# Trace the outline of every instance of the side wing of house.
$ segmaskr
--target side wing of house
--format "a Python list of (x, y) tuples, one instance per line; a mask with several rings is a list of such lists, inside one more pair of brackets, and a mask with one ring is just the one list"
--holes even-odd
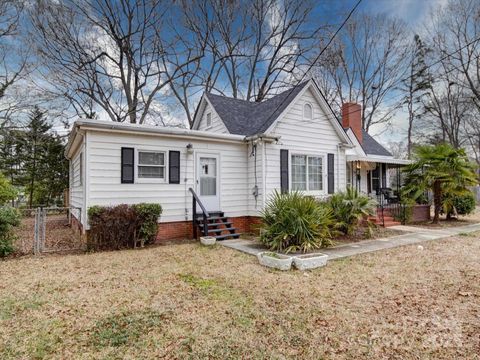
[[(185, 223), (192, 220), (192, 196), (189, 191), (190, 186), (200, 195), (199, 186), (202, 167), (209, 166), (208, 176), (215, 173), (216, 179), (209, 179), (209, 184), (216, 180), (216, 184), (214, 188), (219, 203), (209, 210), (220, 210), (230, 217), (246, 216), (249, 190), (247, 186), (247, 146), (242, 142), (231, 142), (171, 136), (88, 130), (89, 164), (87, 203), (89, 207), (95, 205), (103, 205), (132, 204), (146, 202), (162, 204), (163, 212), (159, 222), (176, 224), (181, 232), (183, 226), (192, 226)], [(132, 166), (124, 172), (133, 172), (131, 177), (122, 182), (122, 164), (128, 167), (130, 162)], [(177, 174), (172, 182), (171, 174), (173, 171)], [(192, 145), (192, 151), (187, 150), (187, 145)], [(124, 152), (124, 159), (122, 163), (122, 148)]]
[(337, 191), (344, 190), (346, 186), (346, 157), (345, 152), (346, 136), (329, 109), (324, 102), (320, 100), (314, 84), (304, 89), (287, 108), (284, 114), (269, 128), (268, 135), (279, 137), (278, 143), (266, 144), (265, 160), (266, 164), (266, 192), (267, 196), (275, 190), (279, 191), (286, 187), (290, 190), (299, 190), (311, 195), (322, 197)]

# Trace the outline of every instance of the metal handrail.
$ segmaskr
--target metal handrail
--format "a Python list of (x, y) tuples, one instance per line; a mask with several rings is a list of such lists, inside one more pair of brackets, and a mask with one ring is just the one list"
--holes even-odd
[(208, 225), (207, 220), (210, 215), (200, 200), (198, 196), (192, 188), (189, 188), (189, 190), (192, 194), (192, 218), (193, 232), (194, 238), (197, 238), (197, 206), (197, 202), (200, 207), (202, 211), (203, 217), (203, 236), (208, 236)]

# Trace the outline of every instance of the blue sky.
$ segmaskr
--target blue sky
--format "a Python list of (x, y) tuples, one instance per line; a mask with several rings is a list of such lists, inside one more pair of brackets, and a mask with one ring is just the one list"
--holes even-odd
[[(419, 33), (424, 32), (424, 24), (428, 22), (430, 10), (435, 7), (441, 6), (448, 0), (363, 0), (356, 12), (385, 13), (396, 16), (402, 19), (411, 27), (412, 31)], [(354, 7), (358, 0), (318, 0), (318, 4), (316, 8), (316, 13), (319, 23), (328, 23), (338, 27), (345, 18), (346, 14)], [(378, 134), (378, 139), (384, 142), (404, 140), (405, 136), (405, 114), (398, 112), (393, 120), (393, 128)], [(382, 129), (373, 129), (374, 134)]]

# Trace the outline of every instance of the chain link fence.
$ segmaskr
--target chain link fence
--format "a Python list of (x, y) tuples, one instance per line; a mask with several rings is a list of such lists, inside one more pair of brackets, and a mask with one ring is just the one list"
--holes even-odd
[(86, 246), (84, 238), (76, 224), (81, 222), (81, 209), (73, 207), (44, 207), (32, 209), (19, 209), (22, 216), (22, 220), (20, 226), (15, 229), (16, 237), (16, 249), (18, 253), (25, 254), (31, 253), (36, 254), (58, 252), (67, 252), (71, 251), (84, 250)]

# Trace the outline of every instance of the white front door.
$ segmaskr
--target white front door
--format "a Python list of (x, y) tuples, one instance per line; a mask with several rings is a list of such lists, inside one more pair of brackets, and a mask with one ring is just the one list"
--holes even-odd
[(196, 160), (196, 170), (197, 174), (196, 183), (196, 191), (202, 203), (205, 207), (207, 211), (220, 211), (219, 176), (219, 156), (214, 154), (206, 154), (198, 153)]

